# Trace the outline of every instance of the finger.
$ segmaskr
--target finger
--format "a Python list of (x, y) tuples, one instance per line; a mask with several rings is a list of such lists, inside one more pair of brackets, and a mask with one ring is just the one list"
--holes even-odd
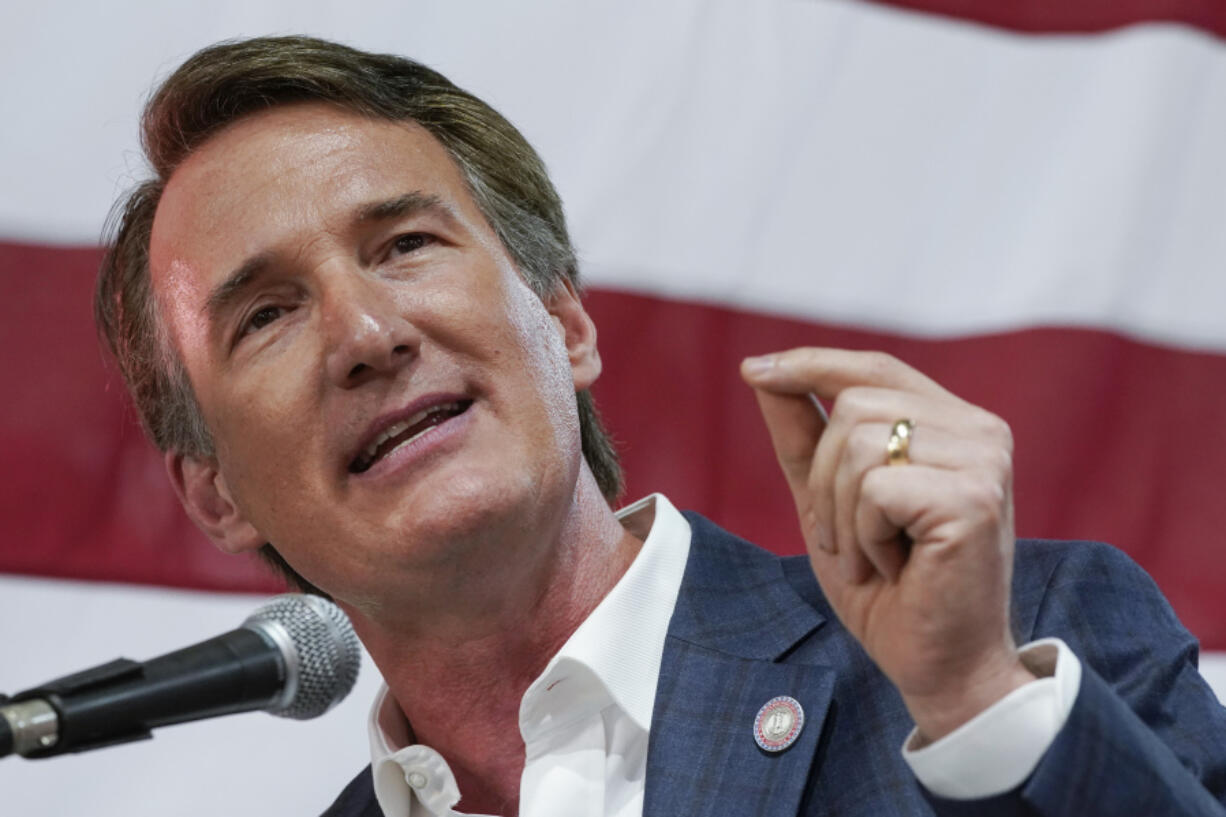
[(914, 421), (908, 458), (913, 462), (947, 468), (982, 468), (994, 472), (1010, 470), (1012, 441), (1004, 421), (979, 408), (952, 397), (935, 397), (872, 387), (853, 387), (841, 392), (835, 403), (831, 424), (816, 455), (810, 486), (830, 486), (825, 496), (818, 497), (818, 516), (829, 521), (837, 548), (842, 549), (854, 538), (854, 519), (861, 477), (869, 468), (884, 464), (894, 425), (902, 416)]
[(862, 585), (875, 575), (879, 570), (870, 559), (866, 550), (853, 539), (849, 542), (839, 542), (837, 556), (842, 579), (847, 585)]
[(831, 418), (815, 452), (808, 477), (808, 491), (814, 506), (814, 515), (832, 553), (855, 548), (855, 537), (848, 537), (846, 528), (839, 530), (838, 521), (837, 481), (839, 468), (846, 445), (846, 438), (854, 427), (846, 415), (835, 413)]
[(992, 414), (951, 394), (931, 394), (903, 391), (897, 389), (865, 386), (853, 386), (842, 390), (832, 404), (831, 417), (841, 416), (849, 422), (869, 422), (892, 423), (901, 418), (907, 418), (926, 427), (935, 427), (958, 431), (966, 436), (987, 435), (995, 427), (993, 421), (1002, 422)]
[[(981, 470), (995, 474), (1006, 464), (1008, 449), (997, 441), (958, 433), (917, 422), (913, 424), (907, 445), (908, 459), (911, 464), (947, 469)], [(845, 481), (857, 485), (865, 472), (872, 467), (888, 464), (887, 448), (893, 433), (894, 423), (865, 422), (856, 424), (846, 432), (841, 456), (832, 484), (842, 487)], [(841, 496), (836, 492), (836, 502), (841, 503)]]
[[(867, 424), (884, 425), (880, 418), (888, 418), (891, 425), (901, 415), (922, 417), (941, 416), (951, 401), (887, 389), (868, 387), (852, 387), (840, 393), (836, 400), (829, 425), (815, 454), (809, 482), (816, 506), (816, 516), (828, 525), (836, 551), (856, 547), (854, 532), (854, 511), (859, 491), (859, 478), (867, 468), (884, 462), (890, 431), (888, 427), (881, 435), (878, 452), (871, 459), (864, 456), (864, 438), (871, 433), (861, 427)], [(854, 437), (861, 440), (854, 450), (849, 448), (849, 441)]]
[(860, 543), (859, 548), (872, 565), (874, 570), (890, 583), (897, 583), (911, 551), (911, 540), (904, 534), (900, 534), (888, 540), (871, 540)]
[[(995, 414), (953, 396), (937, 397), (870, 387), (852, 387), (841, 392), (832, 409), (832, 425), (838, 427), (874, 423), (892, 428), (895, 422), (904, 418), (912, 421), (915, 427), (910, 443), (910, 460), (949, 467), (959, 467), (977, 462), (995, 467), (1010, 468), (1013, 448), (1012, 432), (1007, 423)], [(880, 439), (888, 440), (889, 430)]]
[(813, 392), (820, 398), (834, 400), (842, 390), (855, 386), (872, 386), (933, 395), (950, 395), (941, 386), (915, 369), (884, 353), (815, 347), (804, 347), (746, 359), (742, 365), (742, 375), (753, 387), (778, 393), (797, 394)]
[(814, 454), (826, 426), (807, 396), (783, 395), (755, 390), (755, 396), (767, 427), (776, 456), (802, 516), (802, 525), (814, 521), (803, 518), (812, 503), (806, 498), (808, 478)]
[[(891, 547), (881, 554), (874, 546), (877, 542), (861, 540), (856, 517), (860, 503), (864, 476), (873, 469), (887, 464), (886, 447), (894, 426), (883, 423), (859, 423), (847, 433), (840, 460), (832, 480), (834, 541), (840, 550), (853, 542), (864, 551), (867, 557), (882, 575), (892, 579), (901, 565), (898, 559), (899, 549)], [(985, 479), (1004, 482), (1007, 477), (1008, 454), (993, 442), (978, 438), (968, 438), (941, 429), (917, 425), (912, 433), (909, 449), (910, 464), (932, 468), (975, 471)]]
[(827, 548), (816, 550), (810, 550), (810, 561), (824, 592), (833, 601), (839, 597), (843, 588), (864, 584), (879, 571), (860, 547), (853, 544), (849, 547), (840, 548), (836, 552)]
[[(900, 533), (915, 544), (910, 558), (915, 558), (915, 549), (922, 550), (933, 543), (1012, 542), (1011, 499), (1007, 487), (979, 472), (943, 469), (911, 464), (903, 467), (880, 466), (867, 471), (862, 482), (860, 498), (856, 511), (856, 537), (869, 548), (883, 547), (895, 542)], [(944, 547), (930, 552), (951, 555)]]
[(840, 549), (849, 548), (861, 549), (876, 571), (889, 580), (894, 581), (903, 563), (900, 549), (874, 539), (864, 539), (859, 535), (856, 518), (860, 503), (862, 479), (870, 469), (883, 465), (886, 459), (886, 443), (889, 439), (890, 427), (879, 423), (857, 423), (844, 436), (844, 443), (838, 459), (834, 465), (835, 473), (830, 483), (832, 487), (832, 517), (835, 541)]

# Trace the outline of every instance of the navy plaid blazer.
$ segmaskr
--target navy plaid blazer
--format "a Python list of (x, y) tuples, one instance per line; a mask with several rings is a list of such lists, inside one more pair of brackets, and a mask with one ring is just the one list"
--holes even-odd
[[(976, 801), (947, 801), (925, 792), (901, 758), (900, 748), (912, 724), (898, 694), (832, 613), (804, 557), (780, 558), (727, 533), (700, 516), (686, 512), (694, 535), (679, 598), (668, 631), (649, 738), (644, 817), (747, 817), (945, 815), (1026, 815), (1226, 815), (1226, 712), (1196, 670), (1197, 646), (1147, 575), (1118, 550), (1097, 543), (1019, 541), (1013, 585), (1013, 623), (1020, 643), (1051, 635), (1062, 638), (1083, 661), (1082, 684), (1069, 719), (1033, 773), (1019, 788), (1000, 796)], [(766, 700), (788, 694), (801, 702), (807, 721), (796, 743), (776, 755), (759, 750), (751, 734), (754, 717)], [(380, 817), (368, 766), (344, 791), (323, 817)]]

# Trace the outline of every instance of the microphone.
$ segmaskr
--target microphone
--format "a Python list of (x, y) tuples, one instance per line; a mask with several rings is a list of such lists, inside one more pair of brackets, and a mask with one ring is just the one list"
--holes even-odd
[(359, 642), (346, 616), (336, 605), (320, 596), (289, 594), (270, 599), (234, 630), (142, 663), (122, 658), (41, 685), (8, 698), (0, 695), (0, 758), (13, 753), (29, 758), (43, 758), (70, 752), (79, 752), (151, 737), (152, 728), (256, 709), (295, 719), (309, 719), (322, 714), (346, 697), (356, 681), (361, 657)]

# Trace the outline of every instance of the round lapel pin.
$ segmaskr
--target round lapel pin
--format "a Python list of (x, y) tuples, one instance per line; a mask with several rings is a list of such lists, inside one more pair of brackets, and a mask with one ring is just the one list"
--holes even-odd
[(779, 752), (791, 746), (797, 739), (803, 727), (804, 721), (803, 709), (797, 700), (789, 696), (778, 696), (768, 701), (758, 712), (754, 722), (754, 738), (759, 747), (768, 752)]

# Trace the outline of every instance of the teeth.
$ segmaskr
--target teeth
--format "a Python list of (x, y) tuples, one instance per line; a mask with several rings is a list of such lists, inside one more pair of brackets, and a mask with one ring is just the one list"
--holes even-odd
[[(425, 419), (430, 415), (441, 412), (457, 412), (461, 406), (457, 401), (432, 407), (420, 411), (403, 421), (395, 423), (379, 435), (363, 452), (363, 458), (368, 461), (374, 458), (380, 446), (388, 440), (402, 433), (409, 428)], [(426, 428), (409, 439), (415, 439), (430, 428)]]

